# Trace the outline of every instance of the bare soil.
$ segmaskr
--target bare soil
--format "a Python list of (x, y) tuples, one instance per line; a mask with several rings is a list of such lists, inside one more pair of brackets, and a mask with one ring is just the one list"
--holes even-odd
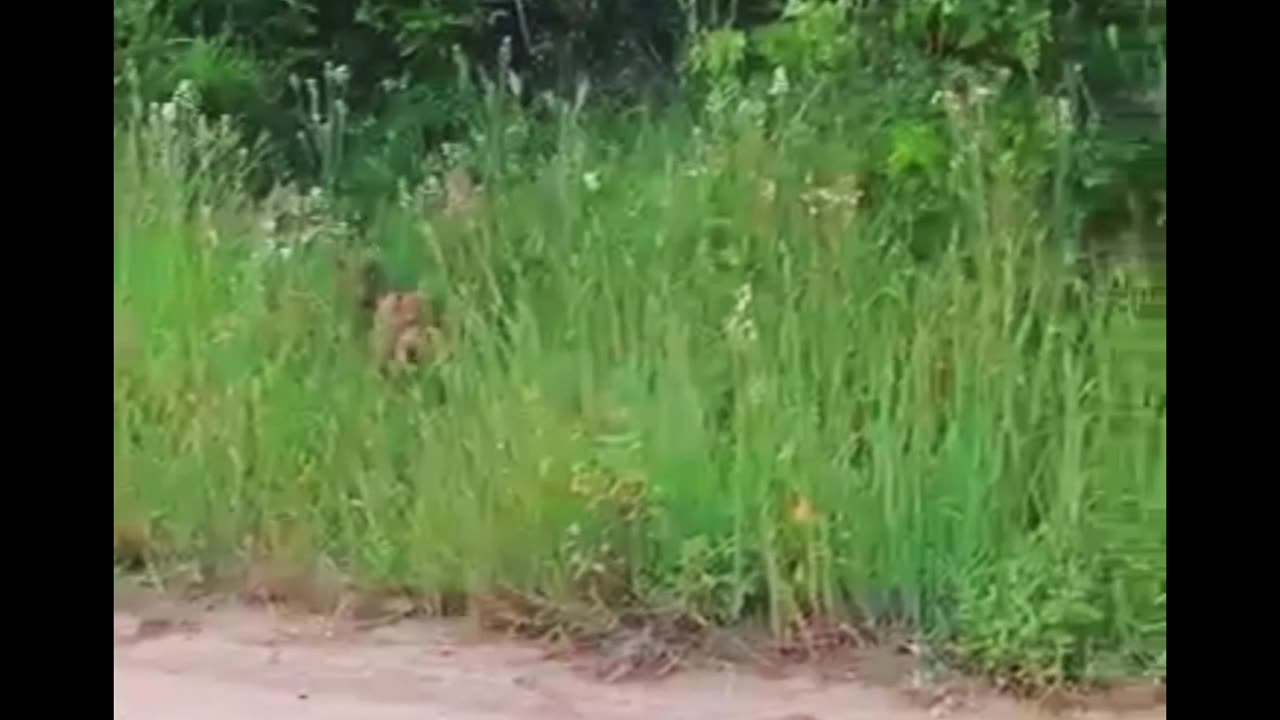
[[(465, 620), (409, 620), (387, 625), (357, 625), (321, 615), (291, 614), (233, 604), (216, 607), (155, 603), (125, 607), (117, 600), (114, 621), (114, 717), (135, 720), (171, 718), (184, 720), (258, 718), (342, 719), (554, 720), (584, 718), (603, 720), (701, 720), (711, 717), (753, 720), (920, 720), (939, 718), (1010, 720), (1063, 716), (1044, 704), (1020, 702), (958, 683), (925, 684), (899, 657), (863, 655), (836, 674), (828, 667), (797, 665), (767, 675), (742, 665), (705, 663), (661, 678), (603, 682), (596, 670), (598, 658), (551, 657), (543, 645), (483, 635)], [(1150, 720), (1166, 717), (1163, 702), (1122, 710), (1119, 695), (1107, 710), (1074, 711), (1068, 717)]]

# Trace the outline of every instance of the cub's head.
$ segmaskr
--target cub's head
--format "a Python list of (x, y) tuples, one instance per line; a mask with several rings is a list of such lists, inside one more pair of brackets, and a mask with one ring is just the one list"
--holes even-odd
[(419, 293), (407, 292), (387, 292), (378, 299), (374, 320), (374, 349), (380, 365), (384, 367), (389, 365), (406, 366), (430, 360), (441, 350), (439, 341), (432, 342), (440, 335), (439, 318), (431, 305)]

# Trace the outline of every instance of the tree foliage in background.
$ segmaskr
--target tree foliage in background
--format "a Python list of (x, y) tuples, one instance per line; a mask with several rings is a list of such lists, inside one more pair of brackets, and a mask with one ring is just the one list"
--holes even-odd
[(623, 107), (713, 94), (725, 101), (725, 78), (765, 86), (782, 78), (792, 83), (823, 83), (829, 93), (860, 94), (895, 117), (887, 123), (881, 169), (898, 180), (918, 174), (921, 185), (947, 154), (926, 102), (944, 82), (965, 70), (1006, 73), (1002, 88), (1014, 103), (1046, 97), (1062, 97), (1064, 118), (1075, 129), (1070, 152), (1044, 151), (1071, 180), (1055, 190), (1090, 208), (1089, 218), (1071, 220), (1074, 235), (1129, 223), (1164, 232), (1164, 157), (1165, 4), (1158, 0), (531, 0), (114, 0), (117, 115), (121, 112), (127, 66), (133, 69), (138, 94), (150, 100), (168, 97), (183, 79), (193, 84), (208, 112), (236, 116), (250, 133), (265, 133), (277, 140), (274, 176), (286, 171), (314, 179), (320, 172), (304, 145), (316, 99), (299, 90), (298, 78), (322, 78), (325, 66), (344, 68), (348, 81), (342, 86), (348, 166), (329, 170), (372, 195), (387, 194), (433, 146), (465, 135), (466, 118), (476, 103), (460, 95), (459, 65), (494, 73), (506, 43), (506, 63), (528, 98), (545, 89), (570, 97), (582, 77), (590, 78), (593, 97)]

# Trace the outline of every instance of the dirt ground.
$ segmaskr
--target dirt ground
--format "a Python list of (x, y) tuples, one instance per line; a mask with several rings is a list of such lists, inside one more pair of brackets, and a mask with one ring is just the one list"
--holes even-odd
[[(1044, 707), (970, 690), (923, 688), (907, 679), (910, 673), (887, 672), (870, 664), (853, 667), (847, 680), (801, 667), (768, 676), (738, 666), (684, 670), (661, 680), (601, 681), (576, 660), (549, 658), (545, 648), (533, 644), (481, 636), (465, 621), (411, 621), (370, 629), (342, 628), (319, 616), (291, 616), (234, 606), (217, 609), (124, 610), (117, 604), (114, 620), (114, 718), (126, 720), (267, 718), (342, 719), (556, 720), (582, 718), (605, 720), (700, 720), (713, 717), (753, 720), (923, 720), (937, 718), (1018, 720), (1051, 716)], [(1142, 709), (1077, 712), (1072, 717), (1147, 720), (1166, 717), (1164, 705)]]

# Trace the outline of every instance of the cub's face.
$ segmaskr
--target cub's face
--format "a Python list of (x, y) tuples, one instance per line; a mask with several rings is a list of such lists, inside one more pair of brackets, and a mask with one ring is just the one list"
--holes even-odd
[(380, 364), (384, 365), (390, 362), (401, 364), (417, 362), (420, 357), (422, 348), (421, 335), (425, 319), (422, 299), (414, 293), (390, 292), (379, 297), (375, 310), (373, 334), (374, 350)]
[(380, 365), (394, 364), (402, 367), (429, 360), (438, 352), (443, 350), (441, 330), (431, 308), (420, 294), (407, 292), (388, 292), (379, 297), (374, 318), (374, 350)]

